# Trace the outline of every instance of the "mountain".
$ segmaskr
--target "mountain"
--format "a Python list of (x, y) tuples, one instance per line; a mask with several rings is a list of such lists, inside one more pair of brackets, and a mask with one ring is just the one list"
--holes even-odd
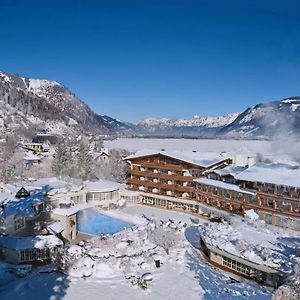
[(227, 137), (248, 138), (254, 137), (257, 138), (270, 138), (293, 137), (300, 137), (300, 96), (294, 96), (278, 101), (260, 104), (248, 108), (242, 113), (230, 124), (229, 124), (220, 130), (219, 135), (223, 135)]
[(92, 111), (86, 104), (77, 97), (65, 86), (55, 81), (26, 78), (17, 75), (0, 72), (0, 132), (2, 135), (14, 132), (29, 136), (41, 130), (57, 134), (85, 134), (117, 136), (131, 132), (130, 126), (126, 124), (106, 116), (101, 116)]
[(175, 136), (173, 137), (183, 136), (188, 137), (213, 136), (217, 135), (218, 131), (225, 126), (231, 123), (236, 119), (239, 114), (237, 113), (233, 113), (222, 116), (214, 117), (203, 117), (195, 116), (190, 119), (166, 119), (168, 118), (158, 119), (152, 118), (146, 119), (136, 124), (139, 132), (145, 135), (160, 136)]

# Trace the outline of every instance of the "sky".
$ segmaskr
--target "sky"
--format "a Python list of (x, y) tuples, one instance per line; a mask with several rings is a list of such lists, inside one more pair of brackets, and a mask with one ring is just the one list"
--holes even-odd
[(232, 112), (241, 112), (249, 106), (300, 94), (300, 1), (236, 0), (219, 1), (211, 0), (140, 0), (136, 1), (51, 0), (37, 1), (0, 0), (0, 71), (15, 73), (28, 77), (55, 80), (65, 85), (96, 112), (102, 115), (108, 115), (124, 121), (137, 121), (149, 117), (188, 118), (195, 115), (206, 116), (222, 115)]

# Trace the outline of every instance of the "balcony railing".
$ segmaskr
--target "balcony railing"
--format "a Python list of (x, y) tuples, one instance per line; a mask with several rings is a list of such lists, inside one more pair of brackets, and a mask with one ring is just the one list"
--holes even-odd
[(137, 185), (150, 187), (168, 190), (173, 191), (189, 192), (193, 192), (195, 191), (195, 187), (177, 185), (175, 184), (168, 184), (160, 182), (154, 182), (145, 180), (141, 180), (134, 178), (128, 178), (128, 183), (132, 183)]
[(186, 182), (191, 182), (197, 177), (193, 176), (185, 176), (174, 174), (156, 173), (147, 171), (133, 170), (128, 170), (128, 173), (133, 175), (147, 177), (153, 178), (157, 178), (173, 180), (181, 181)]

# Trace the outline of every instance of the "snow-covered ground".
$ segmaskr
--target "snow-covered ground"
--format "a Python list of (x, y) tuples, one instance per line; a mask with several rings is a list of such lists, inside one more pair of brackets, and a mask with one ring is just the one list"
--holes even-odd
[(225, 152), (250, 155), (255, 157), (258, 153), (264, 156), (262, 158), (283, 161), (289, 161), (299, 157), (298, 150), (300, 146), (300, 142), (290, 140), (280, 141), (249, 140), (211, 139), (156, 139), (148, 138), (150, 139), (138, 138), (121, 138), (110, 141), (105, 141), (104, 144), (105, 148), (112, 149), (125, 149), (132, 153), (141, 150), (150, 149), (159, 151), (162, 149), (169, 150), (188, 151), (190, 152), (195, 150), (199, 152)]
[[(137, 225), (132, 229), (111, 236), (93, 239), (82, 247), (76, 246), (71, 247), (71, 253), (75, 259), (73, 266), (67, 275), (59, 273), (38, 273), (46, 268), (37, 268), (26, 277), (7, 280), (7, 276), (0, 276), (0, 299), (26, 300), (31, 299), (64, 299), (68, 300), (81, 299), (177, 299), (271, 299), (271, 290), (259, 285), (254, 282), (239, 278), (240, 283), (230, 283), (231, 274), (225, 273), (210, 265), (193, 246), (199, 239), (199, 231), (189, 230), (195, 221), (187, 214), (139, 205), (132, 205), (119, 210), (111, 211), (111, 215), (126, 220), (131, 217), (131, 221)], [(165, 240), (170, 233), (175, 244), (171, 245), (169, 255), (165, 250), (153, 237), (153, 230), (160, 230), (159, 228), (166, 230)], [(130, 275), (138, 277), (150, 271), (152, 279), (145, 290), (133, 284), (135, 278)], [(158, 257), (162, 263), (161, 268), (156, 268), (155, 263)], [(199, 224), (203, 224), (204, 220), (199, 219)], [(159, 226), (163, 220), (163, 227)], [(150, 223), (147, 219), (153, 219)]]

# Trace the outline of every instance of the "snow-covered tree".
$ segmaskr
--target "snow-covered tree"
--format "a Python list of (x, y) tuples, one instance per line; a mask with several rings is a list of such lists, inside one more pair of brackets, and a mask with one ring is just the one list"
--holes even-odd
[(128, 152), (125, 150), (111, 150), (110, 153), (110, 157), (108, 161), (102, 162), (98, 162), (93, 166), (93, 170), (95, 174), (98, 178), (116, 181), (121, 183), (125, 182), (126, 177), (126, 173), (128, 169), (129, 166), (127, 162), (123, 160), (123, 157), (128, 155)]
[(150, 226), (151, 230), (148, 231), (148, 238), (150, 242), (155, 244), (163, 248), (166, 252), (168, 254), (170, 253), (170, 249), (175, 246), (179, 242), (179, 238), (178, 234), (175, 230), (175, 229), (163, 226), (158, 226), (154, 223), (153, 222), (153, 226)]
[(55, 252), (51, 259), (52, 260), (52, 264), (56, 270), (61, 271), (65, 271), (72, 265), (73, 261), (73, 260), (71, 256), (68, 251), (68, 247), (66, 246), (62, 246), (64, 247), (57, 247)]

